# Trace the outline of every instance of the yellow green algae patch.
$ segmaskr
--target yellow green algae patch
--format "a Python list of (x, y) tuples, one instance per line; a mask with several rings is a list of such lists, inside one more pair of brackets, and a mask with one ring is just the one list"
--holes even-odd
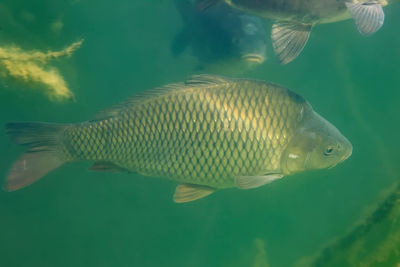
[(337, 239), (333, 240), (314, 256), (300, 260), (296, 266), (327, 266), (361, 266), (365, 267), (386, 266), (400, 266), (400, 185), (397, 185), (394, 189), (390, 190), (390, 193), (386, 193), (385, 199), (377, 206), (369, 214), (366, 218), (357, 224), (345, 235)]
[(254, 261), (252, 267), (270, 267), (268, 260), (267, 253), (266, 254), (265, 244), (264, 240), (260, 239), (261, 238), (257, 238), (252, 242), (254, 242), (255, 254)]
[(252, 240), (250, 244), (244, 244), (244, 247), (240, 249), (240, 253), (236, 254), (240, 257), (234, 257), (229, 261), (225, 262), (227, 263), (220, 266), (227, 267), (244, 267), (242, 266), (251, 267), (270, 267), (270, 266), (266, 250), (266, 245), (263, 239), (257, 237)]
[(74, 95), (69, 88), (64, 78), (56, 67), (49, 65), (49, 61), (63, 57), (70, 57), (82, 44), (84, 40), (80, 40), (60, 51), (48, 51), (44, 52), (38, 51), (27, 51), (23, 50), (19, 47), (13, 45), (0, 47), (0, 70), (3, 77), (11, 77), (15, 79), (20, 80), (27, 84), (31, 83), (41, 85), (51, 100), (61, 101), (71, 99), (75, 96)]

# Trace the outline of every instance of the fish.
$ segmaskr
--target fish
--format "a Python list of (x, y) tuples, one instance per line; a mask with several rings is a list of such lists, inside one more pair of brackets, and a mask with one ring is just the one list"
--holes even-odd
[[(174, 56), (178, 56), (190, 47), (193, 55), (197, 58), (200, 63), (200, 67), (204, 68), (210, 65), (231, 65), (233, 62), (233, 67), (240, 68), (250, 69), (264, 62), (266, 58), (266, 52), (267, 34), (263, 22), (259, 17), (244, 13), (231, 7), (225, 3), (219, 3), (203, 12), (197, 10), (193, 1), (185, 0), (174, 0), (175, 7), (179, 12), (183, 22), (183, 28), (174, 38), (171, 45), (171, 51)], [(227, 64), (222, 64), (225, 62), (230, 62)]]
[(101, 112), (91, 120), (74, 124), (57, 124), (38, 122), (15, 122), (6, 124), (6, 131), (13, 142), (27, 147), (27, 151), (10, 168), (3, 187), (7, 191), (14, 191), (31, 184), (49, 172), (68, 162), (89, 161), (95, 162), (90, 170), (104, 172), (119, 172), (138, 173), (145, 176), (158, 177), (178, 182), (173, 199), (178, 203), (193, 201), (204, 197), (220, 189), (236, 187), (242, 189), (256, 188), (286, 176), (301, 172), (332, 167), (342, 162), (352, 154), (352, 145), (334, 126), (314, 111), (309, 103), (301, 96), (283, 87), (265, 81), (231, 78), (203, 74), (192, 76), (185, 82), (166, 85), (132, 97), (125, 101)]
[(275, 53), (282, 64), (286, 64), (292, 61), (301, 53), (309, 38), (311, 30), (315, 25), (336, 22), (348, 19), (353, 18), (360, 33), (364, 35), (371, 35), (379, 30), (383, 26), (385, 14), (382, 7), (396, 0), (199, 0), (196, 5), (199, 10), (205, 10), (222, 1), (239, 10), (260, 16), (274, 21), (272, 26), (271, 37)]

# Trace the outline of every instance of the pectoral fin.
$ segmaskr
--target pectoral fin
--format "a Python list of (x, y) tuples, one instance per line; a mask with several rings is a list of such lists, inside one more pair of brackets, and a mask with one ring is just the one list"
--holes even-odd
[(300, 53), (304, 47), (310, 35), (312, 25), (294, 22), (287, 22), (283, 21), (281, 22), (277, 22), (273, 24), (272, 29), (271, 36), (275, 53), (278, 57), (282, 64), (286, 64), (290, 62), (296, 58)]
[(381, 5), (376, 1), (372, 1), (367, 3), (353, 3), (347, 2), (345, 3), (348, 9), (355, 21), (358, 29), (361, 34), (366, 35), (370, 35), (374, 33), (379, 30), (382, 26), (384, 22), (384, 18), (385, 16)]
[(128, 170), (122, 168), (110, 162), (96, 162), (89, 168), (91, 171), (106, 172), (128, 172)]
[(237, 177), (235, 180), (237, 187), (241, 189), (247, 189), (256, 188), (272, 182), (273, 181), (282, 178), (283, 176), (282, 174), (274, 173), (275, 174), (271, 174), (264, 176), (245, 176)]
[(179, 203), (189, 202), (195, 200), (200, 199), (216, 191), (215, 190), (215, 189), (211, 187), (199, 185), (191, 184), (179, 184), (176, 188), (173, 198), (174, 202)]

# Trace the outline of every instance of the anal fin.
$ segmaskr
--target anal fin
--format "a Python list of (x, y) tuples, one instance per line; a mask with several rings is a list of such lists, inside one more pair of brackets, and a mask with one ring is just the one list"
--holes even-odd
[(106, 172), (127, 172), (129, 171), (116, 165), (110, 162), (106, 162), (98, 161), (100, 162), (96, 162), (89, 168), (91, 171)]
[(176, 188), (173, 198), (174, 202), (179, 203), (189, 202), (200, 199), (207, 196), (212, 193), (215, 192), (215, 189), (211, 187), (201, 185), (189, 184), (185, 183), (187, 184), (179, 184)]
[(366, 3), (355, 3), (345, 2), (346, 6), (354, 19), (357, 27), (360, 33), (364, 35), (370, 35), (374, 33), (379, 30), (382, 26), (384, 22), (384, 18), (385, 16), (381, 5), (376, 1), (371, 1)]
[(272, 182), (283, 177), (283, 175), (278, 173), (272, 173), (274, 174), (270, 174), (263, 176), (246, 176), (236, 177), (235, 181), (238, 188), (243, 189), (250, 189), (259, 187)]
[(312, 25), (295, 22), (280, 21), (273, 24), (272, 29), (271, 36), (275, 53), (278, 57), (282, 64), (286, 64), (290, 62), (296, 58), (300, 53), (303, 49), (309, 38)]

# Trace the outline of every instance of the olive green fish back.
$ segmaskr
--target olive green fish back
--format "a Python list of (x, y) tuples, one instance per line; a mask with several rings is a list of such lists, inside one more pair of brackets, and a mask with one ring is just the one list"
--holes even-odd
[(88, 160), (110, 162), (122, 168), (146, 175), (170, 178), (182, 182), (207, 185), (219, 188), (234, 186), (234, 176), (258, 175), (279, 170), (280, 155), (288, 142), (301, 118), (301, 111), (304, 105), (309, 105), (299, 96), (278, 86), (263, 82), (240, 79), (236, 80), (207, 76), (198, 76), (185, 83), (171, 85), (158, 89), (156, 93), (132, 99), (102, 113), (98, 120), (84, 123), (68, 129), (64, 134), (64, 153), (68, 160)]

